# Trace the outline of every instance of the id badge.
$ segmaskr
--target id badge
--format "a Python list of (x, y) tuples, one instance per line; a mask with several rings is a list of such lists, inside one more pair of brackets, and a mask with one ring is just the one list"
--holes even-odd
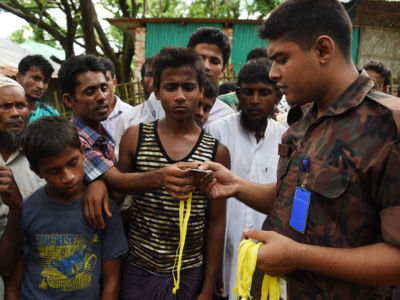
[(304, 233), (307, 221), (309, 205), (310, 205), (310, 199), (311, 193), (305, 189), (296, 186), (296, 190), (294, 196), (292, 209), (290, 221), (289, 223), (292, 228), (300, 233)]

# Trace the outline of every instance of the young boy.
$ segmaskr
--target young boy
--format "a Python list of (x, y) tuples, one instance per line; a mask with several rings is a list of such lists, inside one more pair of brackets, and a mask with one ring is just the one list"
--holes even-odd
[[(190, 217), (188, 221), (186, 237), (182, 257), (179, 285), (174, 285), (173, 274), (179, 277), (177, 270), (177, 250), (180, 244), (179, 202), (171, 197), (167, 188), (162, 187), (150, 191), (134, 195), (128, 238), (129, 242), (129, 250), (122, 280), (121, 299), (151, 299), (155, 300), (182, 299), (211, 299), (217, 270), (222, 252), (225, 227), (225, 201), (209, 201), (197, 187), (192, 194)], [(229, 168), (229, 153), (227, 149), (198, 126), (194, 120), (194, 115), (202, 96), (204, 81), (204, 68), (200, 56), (191, 49), (177, 48), (163, 48), (153, 60), (153, 70), (155, 95), (161, 102), (166, 115), (164, 119), (135, 126), (129, 128), (122, 137), (118, 167), (121, 172), (148, 172), (169, 166), (176, 162), (195, 162), (200, 164), (207, 160), (219, 161)], [(179, 287), (174, 296), (173, 287)], [(190, 183), (190, 178), (180, 180)]]
[(217, 89), (215, 85), (208, 79), (206, 79), (204, 83), (203, 93), (203, 97), (200, 98), (197, 109), (194, 116), (194, 119), (197, 124), (201, 129), (204, 125), (207, 121), (209, 117), (210, 112), (215, 102), (216, 98), (218, 95)]
[(83, 184), (84, 167), (83, 150), (78, 133), (73, 123), (59, 117), (43, 117), (28, 126), (22, 138), (22, 147), (33, 171), (47, 182), (46, 186), (39, 189), (30, 196), (24, 204), (22, 220), (24, 236), (23, 256), (7, 288), (8, 299), (101, 299), (117, 299), (119, 291), (120, 267), (120, 256), (128, 250), (120, 218), (115, 205), (111, 200), (112, 218), (105, 218), (105, 229), (93, 229), (83, 217), (82, 198), (87, 188)]
[[(241, 69), (238, 75), (238, 87), (236, 91), (239, 102), (240, 112), (212, 122), (209, 126), (209, 133), (228, 147), (231, 158), (231, 169), (234, 174), (261, 184), (276, 182), (276, 173), (279, 159), (278, 146), (285, 129), (282, 125), (275, 121), (271, 117), (273, 113), (275, 104), (281, 99), (281, 94), (268, 76), (272, 64), (264, 58), (249, 60)], [(223, 265), (222, 272), (224, 283), (224, 292), (225, 296), (229, 295), (229, 299), (237, 299), (232, 291), (236, 284), (236, 277), (238, 257), (238, 249), (241, 239), (241, 232), (242, 228), (260, 229), (266, 218), (266, 214), (260, 213), (232, 197), (227, 200), (227, 215)]]

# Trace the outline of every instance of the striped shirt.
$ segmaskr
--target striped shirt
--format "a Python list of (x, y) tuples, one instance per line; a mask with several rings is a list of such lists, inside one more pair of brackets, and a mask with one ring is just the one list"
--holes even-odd
[[(128, 236), (129, 244), (128, 261), (153, 273), (161, 275), (171, 275), (180, 238), (179, 223), (179, 201), (172, 198), (164, 187), (142, 194), (133, 195), (132, 213)], [(191, 211), (187, 229), (186, 241), (184, 246), (181, 270), (190, 269), (201, 266), (203, 262), (203, 247), (207, 218), (208, 198), (197, 188), (193, 193)], [(140, 124), (138, 143), (134, 168), (136, 172), (147, 172), (167, 166), (177, 162), (169, 158), (160, 141), (157, 131), (157, 121), (153, 122)], [(195, 161), (201, 163), (207, 160), (214, 160), (218, 143), (219, 142), (203, 130), (191, 152), (181, 161)]]

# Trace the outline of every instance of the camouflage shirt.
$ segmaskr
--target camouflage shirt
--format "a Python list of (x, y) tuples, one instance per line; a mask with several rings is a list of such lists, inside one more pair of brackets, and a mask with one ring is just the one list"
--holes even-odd
[[(377, 243), (383, 241), (400, 246), (400, 151), (399, 141), (400, 115), (400, 99), (372, 90), (374, 84), (364, 71), (328, 109), (323, 116), (317, 118), (316, 104), (309, 105), (303, 116), (290, 127), (283, 137), (279, 152), (280, 158), (277, 175), (278, 179), (277, 185), (278, 197), (269, 217), (263, 226), (263, 230), (274, 230), (301, 243), (328, 247), (351, 248)], [(390, 297), (392, 288), (384, 287), (363, 286), (304, 271), (296, 271), (287, 275), (289, 299), (384, 299)], [(304, 235), (289, 226), (295, 187), (301, 187), (306, 175), (306, 189), (311, 192), (310, 206)], [(299, 160), (307, 157), (310, 161), (310, 172), (299, 171)]]

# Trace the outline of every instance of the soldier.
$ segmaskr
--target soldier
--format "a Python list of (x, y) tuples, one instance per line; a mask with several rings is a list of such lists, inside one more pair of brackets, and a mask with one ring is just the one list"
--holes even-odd
[[(264, 273), (275, 276), (286, 275), (289, 299), (386, 299), (391, 297), (392, 289), (386, 286), (400, 284), (400, 196), (400, 144), (400, 100), (372, 89), (374, 83), (363, 70), (360, 74), (351, 59), (351, 22), (341, 3), (336, 0), (287, 0), (274, 10), (264, 22), (259, 34), (268, 41), (268, 55), (273, 62), (269, 76), (284, 93), (289, 104), (298, 105), (291, 109), (288, 119), (291, 126), (284, 135), (279, 150), (280, 159), (277, 174), (278, 184), (257, 185), (234, 175), (219, 165), (206, 162), (200, 169), (212, 169), (214, 174), (203, 181), (203, 188), (211, 198), (224, 198), (233, 195), (248, 205), (270, 216), (263, 225), (263, 230), (244, 230), (244, 237), (257, 240), (263, 243), (258, 252), (257, 265)], [(254, 300), (259, 295), (260, 280), (254, 280), (253, 287)]]

